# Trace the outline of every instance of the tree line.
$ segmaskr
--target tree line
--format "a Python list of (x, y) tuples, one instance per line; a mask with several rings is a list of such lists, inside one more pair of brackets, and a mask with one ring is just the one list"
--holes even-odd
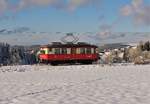
[(150, 41), (146, 41), (145, 43), (142, 42), (141, 41), (139, 45), (142, 51), (150, 51)]
[(37, 63), (36, 59), (36, 55), (34, 50), (27, 48), (24, 46), (10, 46), (9, 44), (5, 43), (0, 43), (0, 65), (12, 65), (25, 64), (23, 65), (29, 64), (33, 64)]

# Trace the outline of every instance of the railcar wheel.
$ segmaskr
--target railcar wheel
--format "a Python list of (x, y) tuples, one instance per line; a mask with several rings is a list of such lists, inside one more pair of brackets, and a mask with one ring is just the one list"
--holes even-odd
[(86, 60), (82, 61), (79, 61), (77, 62), (85, 65), (88, 65), (94, 63), (90, 60)]
[(56, 62), (51, 62), (50, 64), (53, 66), (56, 66), (60, 63)]

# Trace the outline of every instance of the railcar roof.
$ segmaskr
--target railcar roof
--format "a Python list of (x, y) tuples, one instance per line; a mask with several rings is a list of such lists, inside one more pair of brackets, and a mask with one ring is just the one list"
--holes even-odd
[(47, 44), (49, 45), (44, 45), (40, 47), (43, 48), (61, 48), (70, 47), (68, 48), (77, 47), (90, 47), (97, 48), (97, 46), (96, 45), (86, 44)]

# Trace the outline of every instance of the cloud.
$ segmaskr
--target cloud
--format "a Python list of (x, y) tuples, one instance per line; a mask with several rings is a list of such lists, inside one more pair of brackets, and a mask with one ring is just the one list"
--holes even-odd
[(121, 8), (121, 15), (129, 17), (127, 16), (131, 16), (133, 20), (136, 25), (150, 25), (150, 14), (149, 13), (150, 9), (150, 5), (144, 3), (144, 0), (131, 0), (133, 1), (129, 4), (128, 4)]
[(18, 2), (16, 6), (15, 6), (17, 10), (18, 10), (29, 7), (30, 6), (49, 6), (49, 5), (56, 8), (60, 8), (68, 11), (73, 11), (80, 7), (89, 5), (90, 4), (95, 4), (100, 1), (102, 0), (20, 0), (19, 3)]
[(132, 14), (133, 10), (132, 11), (132, 6), (131, 5), (127, 5), (122, 8), (121, 9), (121, 15), (126, 16), (128, 16)]
[(131, 3), (126, 5), (121, 8), (121, 14), (124, 16), (128, 16), (139, 13), (142, 9), (143, 11), (144, 4), (143, 0), (131, 0)]
[(49, 5), (57, 7), (61, 5), (59, 4), (63, 2), (60, 0), (19, 0), (16, 4), (12, 6), (14, 10), (18, 11), (23, 9), (26, 8), (34, 6), (51, 6)]
[[(108, 35), (104, 36), (100, 33), (96, 33), (96, 35), (90, 35), (92, 34), (88, 35), (88, 37), (93, 39), (97, 42), (105, 41), (106, 40), (111, 40), (109, 39), (114, 40), (118, 39), (118, 40), (122, 38), (125, 38), (126, 37), (128, 33), (114, 32), (113, 34), (112, 32)], [(111, 34), (111, 35), (110, 36), (110, 34)]]
[(143, 5), (144, 1), (143, 3), (143, 0), (132, 0), (131, 5), (134, 7), (132, 8), (139, 9), (139, 7)]
[(104, 24), (103, 23), (100, 27), (101, 32), (97, 33), (96, 35), (102, 38), (105, 38), (109, 36), (110, 34), (111, 36), (112, 26), (113, 25)]
[(0, 0), (0, 14), (4, 12), (6, 9), (7, 11), (8, 5), (8, 4), (6, 0)]
[(0, 32), (0, 34), (5, 32), (7, 30), (5, 29), (1, 29)]
[(0, 35), (12, 35), (22, 33), (26, 33), (30, 31), (30, 28), (26, 27), (19, 27), (11, 30), (5, 29), (1, 29), (0, 31)]
[(100, 2), (102, 0), (71, 0), (69, 1), (68, 2), (68, 10), (73, 11), (79, 7), (84, 6), (86, 6), (90, 4), (96, 4)]
[(140, 24), (150, 25), (150, 16), (149, 12), (150, 10), (150, 6), (146, 6), (148, 7), (144, 7), (143, 10), (142, 10), (135, 14), (134, 20), (135, 18), (135, 23)]
[(73, 11), (80, 7), (94, 4), (98, 4), (98, 3), (103, 0), (15, 0), (17, 1), (9, 0), (0, 0), (0, 13), (5, 12), (7, 10), (16, 12), (29, 7), (36, 6), (42, 6), (42, 7), (46, 6), (50, 6), (52, 7), (57, 8), (68, 11)]

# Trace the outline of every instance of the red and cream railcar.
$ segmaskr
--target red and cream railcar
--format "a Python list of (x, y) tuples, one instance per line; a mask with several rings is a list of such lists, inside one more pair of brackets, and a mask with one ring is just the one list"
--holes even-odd
[(41, 46), (40, 49), (38, 57), (40, 61), (40, 62), (44, 63), (43, 62), (54, 64), (65, 63), (76, 63), (91, 64), (99, 59), (98, 51), (98, 47), (97, 46), (83, 43), (71, 44), (67, 44), (56, 43), (49, 45)]

